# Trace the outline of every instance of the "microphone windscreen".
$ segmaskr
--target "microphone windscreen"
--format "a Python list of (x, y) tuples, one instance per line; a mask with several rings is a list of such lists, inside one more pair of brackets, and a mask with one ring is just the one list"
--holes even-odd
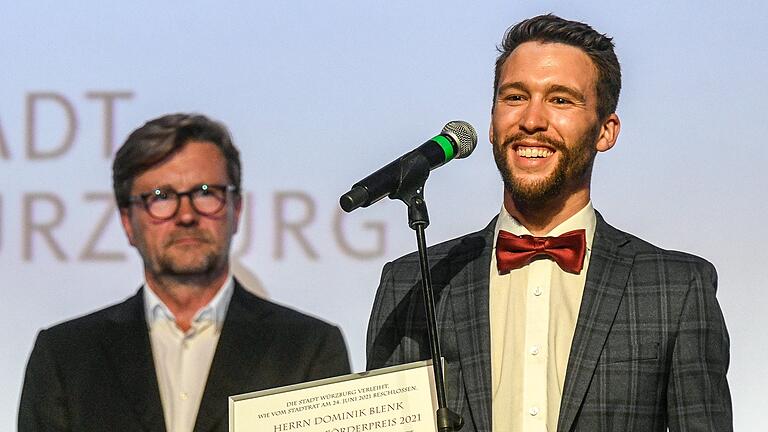
[(463, 158), (469, 156), (473, 151), (477, 144), (477, 134), (472, 125), (467, 122), (459, 120), (449, 122), (445, 125), (442, 131), (443, 134), (447, 134), (453, 137), (458, 146), (458, 150), (456, 158)]

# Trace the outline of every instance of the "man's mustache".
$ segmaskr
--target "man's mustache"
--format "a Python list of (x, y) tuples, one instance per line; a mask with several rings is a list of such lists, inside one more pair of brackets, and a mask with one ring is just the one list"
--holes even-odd
[(165, 246), (171, 245), (177, 241), (183, 239), (189, 239), (189, 238), (208, 243), (212, 242), (212, 238), (207, 232), (196, 229), (190, 229), (192, 230), (175, 231), (170, 234), (169, 238), (165, 241)]
[(547, 136), (540, 132), (529, 134), (519, 132), (506, 138), (503, 142), (503, 146), (512, 146), (521, 141), (534, 141), (551, 147), (558, 151), (565, 152), (567, 149), (563, 141), (554, 139)]

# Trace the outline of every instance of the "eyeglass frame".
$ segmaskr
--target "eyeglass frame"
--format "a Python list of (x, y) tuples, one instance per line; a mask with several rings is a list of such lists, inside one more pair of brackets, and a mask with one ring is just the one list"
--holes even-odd
[[(180, 192), (170, 189), (155, 188), (153, 191), (131, 196), (127, 199), (130, 204), (141, 204), (145, 212), (151, 217), (156, 220), (170, 220), (176, 216), (181, 206), (181, 197), (187, 196), (191, 206), (196, 213), (205, 216), (211, 216), (217, 213), (226, 206), (229, 193), (236, 193), (240, 190), (235, 184), (213, 184), (203, 183), (184, 192)], [(193, 194), (207, 189), (214, 188), (224, 192), (223, 198), (220, 205), (216, 210), (209, 212), (200, 211), (194, 201)], [(149, 198), (162, 192), (163, 193), (172, 193), (176, 196), (175, 203), (175, 208), (171, 215), (162, 218), (155, 215), (149, 210)]]

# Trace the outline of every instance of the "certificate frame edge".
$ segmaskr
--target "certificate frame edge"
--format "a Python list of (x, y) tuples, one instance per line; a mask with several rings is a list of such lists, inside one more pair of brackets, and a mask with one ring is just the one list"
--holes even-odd
[(233, 419), (234, 404), (239, 401), (286, 392), (335, 383), (335, 382), (348, 381), (373, 376), (384, 375), (390, 373), (432, 365), (432, 360), (429, 359), (372, 370), (354, 373), (305, 382), (262, 390), (234, 395), (228, 397), (228, 431), (233, 432)]

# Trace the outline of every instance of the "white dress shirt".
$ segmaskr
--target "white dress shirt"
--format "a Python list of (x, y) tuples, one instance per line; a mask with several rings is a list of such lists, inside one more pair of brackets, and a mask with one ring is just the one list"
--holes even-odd
[(587, 273), (596, 223), (596, 215), (591, 203), (545, 235), (557, 236), (572, 230), (585, 229), (587, 250), (583, 268), (578, 275), (565, 272), (551, 259), (537, 259), (525, 266), (502, 275), (497, 270), (495, 247), (499, 229), (517, 235), (532, 234), (512, 217), (503, 206), (495, 228), (494, 249), (491, 255), (489, 298), (491, 337), (492, 401), (493, 431), (538, 432), (554, 432), (556, 428), (569, 354), (578, 316)]
[(145, 314), (149, 330), (153, 356), (167, 432), (193, 432), (194, 426), (210, 368), (229, 304), (234, 288), (234, 282), (231, 274), (211, 301), (194, 315), (190, 329), (184, 332), (177, 327), (174, 315), (145, 282), (144, 296)]

